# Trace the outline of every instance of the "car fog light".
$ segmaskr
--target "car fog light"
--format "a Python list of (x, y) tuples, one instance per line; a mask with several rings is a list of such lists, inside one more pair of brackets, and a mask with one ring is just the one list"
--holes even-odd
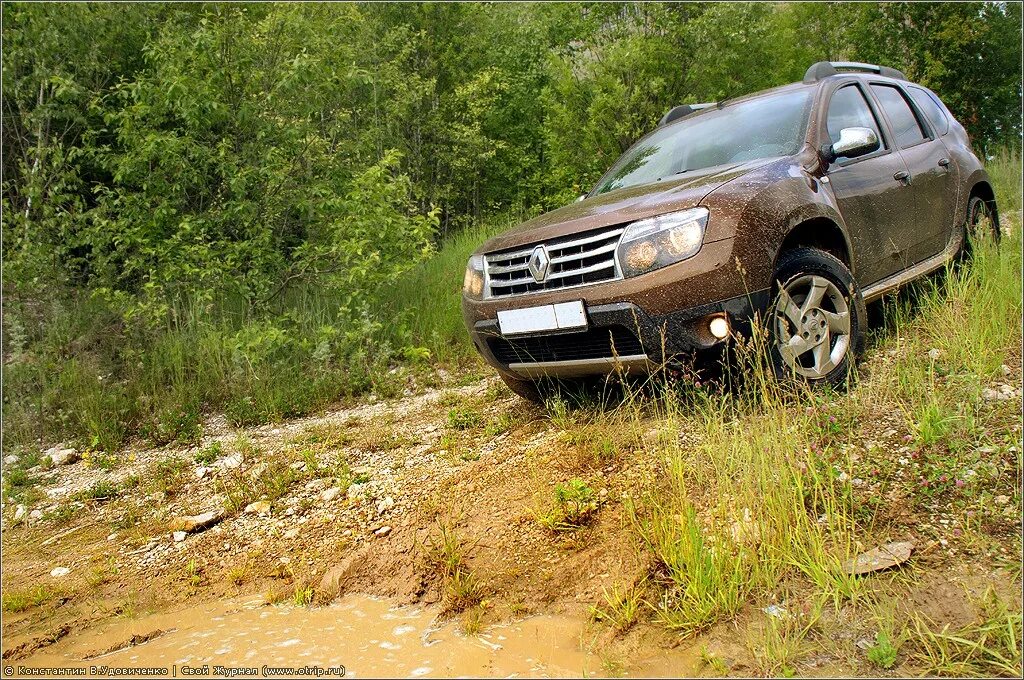
[(650, 268), (655, 262), (657, 258), (657, 250), (654, 245), (646, 241), (642, 241), (629, 247), (626, 252), (626, 261), (627, 265), (631, 270), (640, 271)]
[(724, 316), (716, 316), (709, 322), (709, 330), (714, 337), (721, 340), (727, 337), (729, 332), (729, 326), (728, 322)]

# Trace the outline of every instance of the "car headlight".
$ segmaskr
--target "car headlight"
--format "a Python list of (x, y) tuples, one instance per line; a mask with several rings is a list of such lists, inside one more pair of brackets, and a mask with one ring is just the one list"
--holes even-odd
[(466, 296), (475, 299), (481, 299), (483, 291), (484, 279), (484, 260), (482, 255), (472, 255), (469, 259), (464, 278), (463, 291)]
[(691, 257), (700, 250), (710, 211), (702, 206), (633, 222), (628, 225), (621, 236), (618, 248), (618, 256), (625, 278), (655, 270)]

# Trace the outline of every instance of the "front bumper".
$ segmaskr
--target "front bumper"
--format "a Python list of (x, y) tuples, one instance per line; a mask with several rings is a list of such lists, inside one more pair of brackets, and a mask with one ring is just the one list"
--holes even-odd
[(747, 335), (755, 313), (765, 309), (769, 291), (764, 290), (712, 303), (656, 315), (648, 313), (638, 305), (628, 302), (585, 305), (589, 328), (583, 332), (533, 334), (512, 339), (502, 337), (496, 318), (473, 322), (471, 334), (474, 345), (488, 363), (500, 371), (531, 379), (543, 377), (573, 377), (621, 372), (631, 374), (650, 372), (672, 358), (711, 349), (723, 342), (711, 335), (708, 325), (710, 318), (725, 314), (733, 334)]

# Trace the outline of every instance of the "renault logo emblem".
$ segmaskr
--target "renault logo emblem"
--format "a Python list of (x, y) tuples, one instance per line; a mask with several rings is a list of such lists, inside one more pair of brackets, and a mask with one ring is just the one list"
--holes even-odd
[(549, 257), (543, 245), (538, 245), (533, 251), (528, 262), (528, 268), (535, 281), (539, 283), (544, 281), (547, 277), (550, 261)]

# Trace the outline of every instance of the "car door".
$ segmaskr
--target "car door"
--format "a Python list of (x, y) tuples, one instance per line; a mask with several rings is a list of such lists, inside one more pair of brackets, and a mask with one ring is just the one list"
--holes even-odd
[(935, 255), (943, 249), (947, 241), (956, 199), (948, 152), (902, 88), (892, 83), (872, 82), (870, 88), (891, 131), (895, 145), (899, 150), (910, 173), (909, 181), (915, 200), (913, 228), (908, 230), (901, 219), (891, 229), (900, 231), (901, 252), (897, 255), (903, 268)]
[(851, 82), (836, 89), (829, 100), (826, 120), (827, 134), (831, 143), (838, 141), (840, 130), (850, 127), (864, 127), (872, 129), (880, 140), (880, 148), (870, 154), (856, 158), (839, 158), (828, 167), (827, 178), (853, 246), (853, 259), (859, 284), (864, 287), (901, 270), (900, 254), (906, 247), (913, 229), (915, 205), (913, 192), (908, 182), (910, 172), (901, 155), (892, 145), (891, 140), (872, 105), (857, 82)]

